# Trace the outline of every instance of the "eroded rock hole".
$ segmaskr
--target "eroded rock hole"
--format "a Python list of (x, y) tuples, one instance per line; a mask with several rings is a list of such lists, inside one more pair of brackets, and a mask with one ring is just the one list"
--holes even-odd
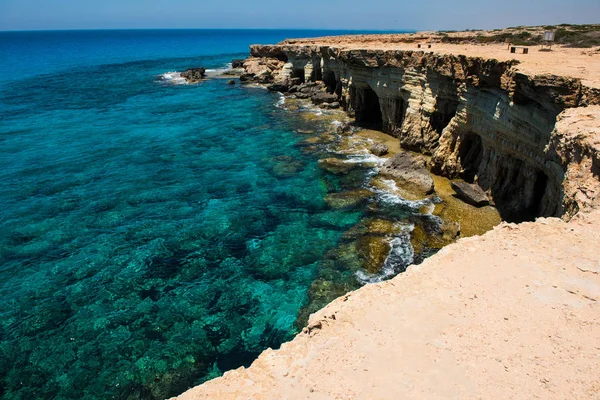
[(323, 82), (324, 82), (326, 86), (327, 92), (331, 94), (335, 93), (337, 83), (334, 71), (326, 71), (323, 76)]
[(461, 139), (459, 150), (459, 157), (462, 168), (462, 176), (465, 181), (472, 183), (479, 170), (479, 166), (481, 162), (483, 154), (483, 150), (481, 138), (479, 135), (472, 133), (468, 133)]
[(449, 124), (452, 119), (456, 114), (459, 102), (457, 98), (449, 98), (437, 97), (435, 107), (435, 111), (431, 114), (430, 121), (430, 125), (437, 133), (441, 134), (444, 128)]
[(541, 171), (537, 171), (536, 177), (533, 189), (533, 195), (530, 206), (528, 210), (528, 215), (525, 216), (526, 219), (533, 220), (542, 213), (542, 201), (544, 197), (547, 187), (548, 183), (548, 176)]
[(291, 78), (297, 78), (301, 84), (304, 83), (305, 83), (305, 71), (302, 67), (301, 69), (294, 69), (291, 74)]
[(360, 125), (374, 129), (380, 130), (383, 123), (380, 103), (377, 95), (371, 88), (356, 89), (354, 109), (355, 107), (356, 122)]
[(406, 103), (403, 98), (394, 98), (390, 99), (384, 99), (381, 101), (383, 118), (382, 130), (387, 133), (398, 136), (398, 133), (401, 129), (406, 113)]

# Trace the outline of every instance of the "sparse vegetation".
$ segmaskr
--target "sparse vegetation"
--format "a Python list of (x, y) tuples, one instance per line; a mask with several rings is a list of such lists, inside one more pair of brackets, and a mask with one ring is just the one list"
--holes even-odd
[[(543, 35), (545, 31), (555, 31), (555, 43), (569, 47), (586, 48), (600, 46), (600, 24), (589, 24), (581, 25), (561, 24), (559, 25), (549, 25), (534, 27), (525, 27), (521, 26), (502, 29), (496, 29), (488, 31), (474, 30), (466, 30), (457, 35), (455, 31), (446, 31), (440, 32), (440, 40), (444, 43), (505, 43), (508, 38), (514, 45), (534, 46), (542, 43)], [(465, 35), (465, 31), (471, 34), (472, 35)]]

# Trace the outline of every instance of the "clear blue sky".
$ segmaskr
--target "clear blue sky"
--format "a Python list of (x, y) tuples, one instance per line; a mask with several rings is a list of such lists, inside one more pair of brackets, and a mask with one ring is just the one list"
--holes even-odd
[(511, 26), (568, 23), (600, 23), (600, 0), (409, 0), (305, 0), (289, 1), (255, 0), (39, 0), (0, 0), (0, 30), (75, 29), (136, 28), (296, 28), (335, 29), (444, 29), (497, 28)]

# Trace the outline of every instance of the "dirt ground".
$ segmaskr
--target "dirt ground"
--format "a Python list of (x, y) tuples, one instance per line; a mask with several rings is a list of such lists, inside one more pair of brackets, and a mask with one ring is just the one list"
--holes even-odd
[(487, 59), (491, 58), (503, 61), (515, 59), (521, 62), (516, 68), (530, 75), (549, 74), (572, 77), (581, 79), (584, 85), (595, 88), (600, 88), (600, 48), (583, 49), (579, 48), (570, 48), (557, 45), (553, 46), (551, 51), (540, 51), (540, 46), (529, 46), (529, 54), (510, 53), (506, 44), (460, 44), (432, 43), (432, 47), (420, 49), (417, 47), (418, 43), (424, 44), (431, 41), (424, 33), (421, 40), (417, 39), (413, 43), (402, 42), (404, 35), (361, 35), (308, 39), (293, 39), (293, 44), (312, 44), (329, 45), (346, 49), (411, 50), (479, 57)]

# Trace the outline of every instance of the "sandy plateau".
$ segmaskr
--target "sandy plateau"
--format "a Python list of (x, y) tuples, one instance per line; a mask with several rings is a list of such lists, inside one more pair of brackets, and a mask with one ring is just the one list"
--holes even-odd
[[(358, 118), (383, 118), (383, 129), (405, 147), (428, 154), (440, 173), (452, 179), (469, 175), (485, 190), (501, 212), (516, 218), (528, 212), (534, 222), (502, 223), (486, 234), (461, 239), (389, 281), (365, 286), (338, 299), (311, 316), (307, 328), (278, 350), (265, 350), (249, 368), (240, 368), (179, 395), (177, 400), (218, 399), (600, 399), (600, 189), (600, 49), (555, 47), (552, 52), (541, 52), (532, 45), (529, 54), (510, 54), (504, 44), (459, 44), (433, 43), (432, 48), (417, 52), (417, 43), (427, 43), (432, 37), (422, 33), (418, 36), (381, 35), (289, 40), (277, 46), (253, 48), (253, 65), (265, 68), (261, 76), (314, 78), (316, 69), (344, 109)], [(438, 181), (435, 189), (445, 190)]]

